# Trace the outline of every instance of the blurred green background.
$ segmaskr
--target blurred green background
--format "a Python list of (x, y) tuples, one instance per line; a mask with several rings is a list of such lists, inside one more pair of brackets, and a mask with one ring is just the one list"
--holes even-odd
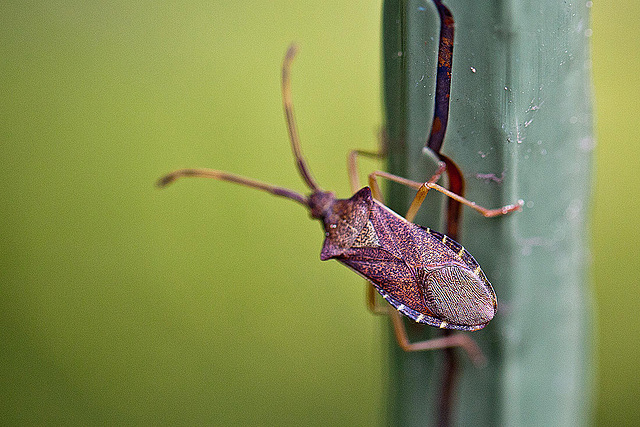
[[(365, 311), (363, 281), (335, 262), (319, 263), (322, 232), (299, 205), (226, 183), (203, 180), (183, 181), (161, 192), (152, 187), (158, 176), (177, 167), (212, 166), (303, 191), (292, 162), (280, 103), (279, 66), (288, 43), (296, 39), (302, 48), (293, 70), (294, 99), (306, 158), (321, 185), (347, 197), (346, 154), (352, 148), (374, 149), (382, 119), (380, 93), (380, 1), (267, 2), (4, 2), (0, 7), (1, 174), (0, 281), (0, 418), (3, 424), (148, 424), (377, 425), (384, 409), (385, 363), (383, 320)], [(640, 4), (627, 0), (593, 5), (593, 61), (598, 137), (592, 234), (597, 333), (596, 424), (640, 424), (640, 372), (637, 310), (640, 302), (636, 272), (640, 237), (638, 226), (640, 134), (635, 108), (640, 94), (640, 36), (637, 31)], [(365, 170), (377, 167), (376, 162), (362, 162)]]

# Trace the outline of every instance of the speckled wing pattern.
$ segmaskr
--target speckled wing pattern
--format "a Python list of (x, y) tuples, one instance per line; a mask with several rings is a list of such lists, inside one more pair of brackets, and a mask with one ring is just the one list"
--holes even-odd
[[(333, 258), (344, 264), (371, 282), (383, 298), (403, 314), (417, 322), (441, 328), (464, 330), (475, 330), (483, 328), (494, 316), (497, 306), (495, 293), (476, 261), (461, 245), (444, 235), (409, 222), (372, 198), (369, 187), (364, 187), (352, 197), (353, 208), (342, 214), (342, 218), (334, 217), (325, 222), (327, 237), (321, 255), (322, 260)], [(341, 233), (345, 233), (338, 239), (334, 238)], [(332, 230), (337, 231), (330, 236)]]

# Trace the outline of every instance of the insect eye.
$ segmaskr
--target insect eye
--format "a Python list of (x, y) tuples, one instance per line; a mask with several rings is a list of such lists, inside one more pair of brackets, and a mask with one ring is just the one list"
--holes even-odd
[(467, 326), (473, 326), (487, 323), (495, 316), (495, 295), (492, 289), (474, 275), (467, 269), (459, 266), (443, 267), (432, 272), (427, 277), (427, 288), (425, 304), (444, 320), (450, 323)]

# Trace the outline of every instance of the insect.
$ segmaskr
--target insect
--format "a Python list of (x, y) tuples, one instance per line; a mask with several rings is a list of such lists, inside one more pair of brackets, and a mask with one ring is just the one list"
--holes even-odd
[[(320, 256), (321, 260), (335, 259), (367, 279), (379, 293), (395, 310), (388, 310), (392, 318), (397, 339), (403, 349), (410, 351), (462, 346), (471, 354), (475, 351), (465, 334), (455, 334), (442, 338), (410, 344), (399, 312), (416, 322), (446, 329), (471, 331), (483, 328), (495, 315), (497, 304), (495, 292), (477, 262), (461, 245), (444, 235), (411, 222), (429, 190), (434, 189), (478, 211), (486, 217), (503, 215), (521, 209), (522, 202), (495, 209), (486, 209), (436, 184), (446, 167), (442, 162), (437, 171), (427, 182), (421, 183), (380, 171), (369, 174), (369, 186), (359, 189), (350, 199), (339, 199), (331, 192), (322, 190), (313, 177), (302, 154), (293, 109), (290, 82), (290, 68), (298, 48), (291, 44), (284, 58), (282, 69), (282, 95), (290, 142), (299, 173), (311, 193), (306, 196), (291, 190), (218, 170), (208, 169), (182, 169), (169, 173), (158, 180), (157, 185), (163, 187), (182, 177), (200, 177), (232, 182), (263, 191), (298, 202), (309, 209), (311, 217), (322, 221), (325, 237)], [(394, 212), (381, 202), (378, 178), (384, 178), (416, 189), (417, 193), (405, 218)], [(352, 169), (350, 175), (358, 175)]]

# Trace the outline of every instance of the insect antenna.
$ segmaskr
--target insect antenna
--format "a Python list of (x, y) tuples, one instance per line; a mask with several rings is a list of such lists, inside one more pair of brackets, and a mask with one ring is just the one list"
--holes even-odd
[(308, 198), (292, 190), (285, 188), (276, 186), (227, 172), (213, 169), (179, 169), (168, 174), (160, 178), (156, 183), (158, 187), (162, 188), (172, 183), (179, 178), (184, 177), (198, 177), (215, 179), (229, 182), (233, 182), (244, 186), (261, 190), (277, 196), (285, 197), (300, 203), (308, 208)]
[[(274, 195), (290, 199), (309, 207), (309, 199), (305, 196), (286, 188), (276, 186), (220, 170), (208, 169), (196, 169), (191, 168), (176, 170), (160, 178), (156, 183), (159, 188), (164, 187), (183, 177), (195, 177), (208, 178), (231, 182), (264, 191)], [(282, 92), (284, 108), (290, 140), (297, 167), (301, 176), (308, 187), (315, 193), (321, 192), (320, 187), (312, 176), (302, 155), (293, 109), (291, 92), (290, 75), (291, 64), (296, 55), (298, 49), (295, 44), (291, 44), (288, 49), (283, 62), (282, 71)]]
[(321, 191), (321, 189), (311, 174), (301, 152), (299, 136), (297, 130), (293, 107), (291, 91), (291, 81), (290, 74), (291, 64), (297, 53), (298, 48), (296, 44), (292, 42), (287, 51), (283, 62), (282, 71), (282, 89), (283, 103), (291, 145), (299, 172), (307, 185), (314, 193)]

